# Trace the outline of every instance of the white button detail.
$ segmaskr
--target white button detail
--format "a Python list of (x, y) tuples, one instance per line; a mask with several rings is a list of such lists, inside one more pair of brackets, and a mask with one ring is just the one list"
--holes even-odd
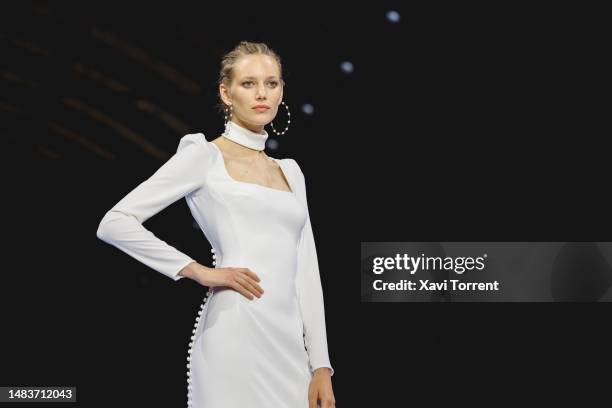
[(206, 295), (203, 299), (202, 303), (195, 319), (194, 328), (192, 331), (195, 334), (191, 336), (191, 340), (189, 343), (189, 347), (187, 359), (188, 363), (187, 364), (187, 378), (188, 400), (188, 406), (192, 406), (191, 398), (193, 394), (192, 386), (191, 369), (191, 361), (192, 353), (194, 342), (194, 337), (199, 324), (202, 319), (203, 310), (206, 302), (208, 298), (212, 293), (212, 289), (209, 289)]

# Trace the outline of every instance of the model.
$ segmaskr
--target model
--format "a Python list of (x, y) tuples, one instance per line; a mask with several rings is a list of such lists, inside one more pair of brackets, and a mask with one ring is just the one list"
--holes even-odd
[[(226, 114), (225, 133), (209, 142), (202, 133), (187, 134), (180, 139), (176, 153), (149, 178), (136, 187), (105, 214), (98, 227), (97, 236), (155, 270), (175, 280), (190, 278), (209, 289), (195, 322), (187, 358), (188, 406), (198, 408), (289, 408), (336, 407), (330, 378), (334, 373), (328, 354), (323, 295), (314, 238), (308, 210), (304, 175), (296, 161), (290, 158), (278, 159), (267, 156), (264, 150), (268, 136), (263, 126), (270, 124), (276, 135), (284, 134), (288, 128), (277, 130), (272, 122), (281, 104), (288, 109), (283, 100), (282, 64), (278, 55), (265, 44), (243, 41), (222, 58), (218, 87), (221, 107)], [(212, 267), (207, 267), (158, 238), (141, 224), (183, 196), (186, 200), (192, 214), (212, 247)]]

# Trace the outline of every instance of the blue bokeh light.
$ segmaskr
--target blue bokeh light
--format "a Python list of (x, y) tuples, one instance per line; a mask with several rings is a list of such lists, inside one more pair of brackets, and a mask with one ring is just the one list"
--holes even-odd
[(351, 73), (354, 71), (354, 67), (352, 63), (349, 61), (343, 61), (340, 66), (342, 71), (345, 73)]
[(386, 13), (387, 20), (392, 23), (398, 23), (400, 20), (400, 13), (394, 10), (391, 10)]

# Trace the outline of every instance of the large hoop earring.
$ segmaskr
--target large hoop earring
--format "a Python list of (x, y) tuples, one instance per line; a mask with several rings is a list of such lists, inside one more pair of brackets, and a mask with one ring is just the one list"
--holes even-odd
[(225, 109), (224, 122), (224, 126), (225, 128), (224, 133), (227, 133), (228, 128), (228, 124), (231, 119), (232, 114), (233, 110), (233, 105), (229, 105), (229, 110), (226, 105)]
[(273, 122), (270, 122), (270, 124), (274, 133), (278, 136), (285, 134), (289, 128), (290, 124), (290, 112), (288, 106), (284, 103), (286, 102), (282, 101), (281, 104), (285, 106), (287, 113), (288, 121), (287, 119), (287, 124), (285, 128), (282, 132), (279, 133), (274, 127), (274, 126)]

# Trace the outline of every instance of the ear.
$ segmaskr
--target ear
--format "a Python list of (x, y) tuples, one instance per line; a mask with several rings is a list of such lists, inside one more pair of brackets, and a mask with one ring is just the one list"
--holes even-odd
[(219, 85), (219, 93), (222, 100), (226, 105), (231, 105), (231, 98), (230, 96), (228, 87), (224, 84), (223, 83)]

